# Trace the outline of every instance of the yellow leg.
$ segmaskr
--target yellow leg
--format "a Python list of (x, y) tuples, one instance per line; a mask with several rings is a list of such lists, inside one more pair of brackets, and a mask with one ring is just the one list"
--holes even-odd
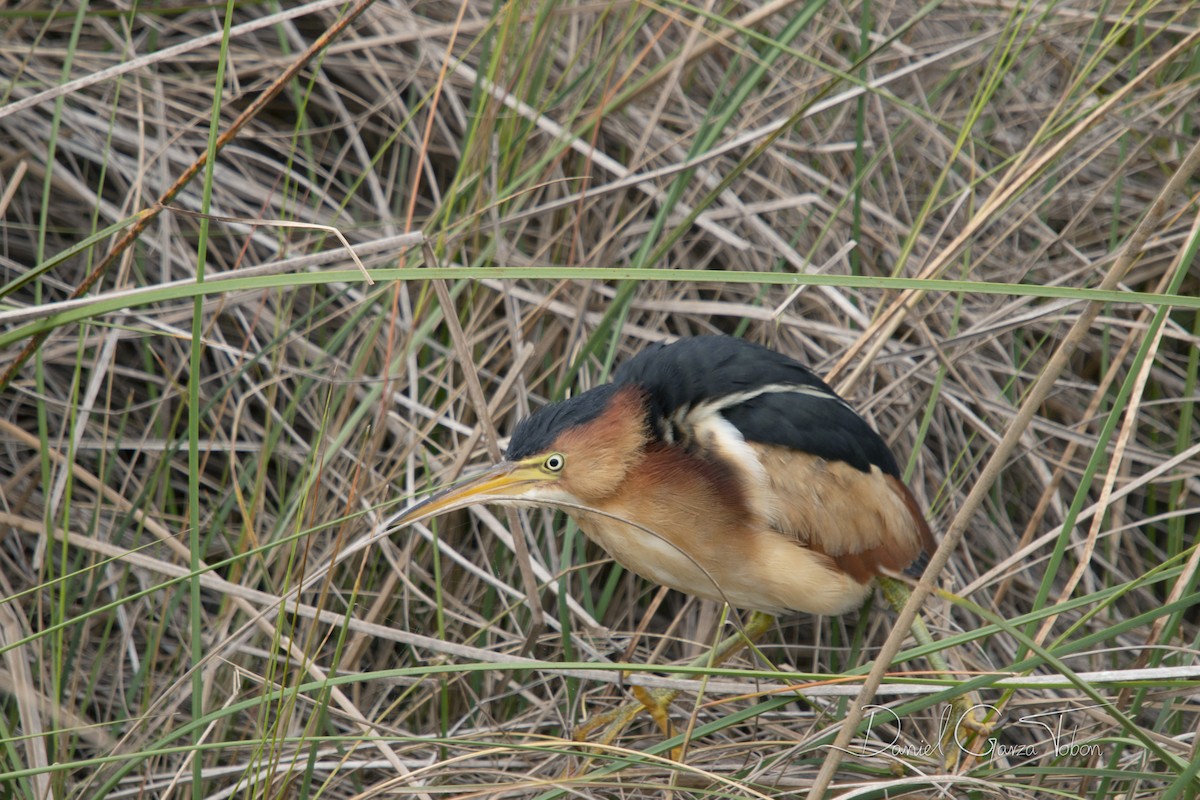
[[(941, 743), (945, 767), (950, 770), (958, 763), (959, 757), (977, 737), (990, 735), (994, 727), (979, 717), (977, 709), (985, 708), (978, 696), (972, 692), (954, 698), (951, 702), (951, 720), (943, 734)], [(878, 580), (886, 600), (898, 614), (910, 597), (909, 587), (897, 580), (882, 575)], [(933, 646), (935, 641), (919, 612), (914, 620), (912, 631), (915, 639), (923, 646)], [(926, 657), (935, 670), (949, 675), (955, 673), (940, 652), (933, 652)]]
[[(572, 739), (582, 741), (590, 737), (595, 730), (602, 729), (602, 733), (596, 738), (597, 744), (610, 745), (629, 724), (635, 718), (644, 711), (648, 712), (664, 735), (669, 738), (676, 734), (669, 716), (669, 705), (680, 695), (680, 690), (634, 686), (630, 689), (637, 702), (626, 704), (610, 711), (593, 716), (576, 729)], [(744, 628), (721, 641), (715, 647), (688, 663), (693, 667), (708, 667), (720, 665), (740, 650), (760, 638), (770, 629), (774, 622), (773, 615), (755, 611), (751, 615)], [(672, 752), (672, 757), (678, 760), (680, 751)]]

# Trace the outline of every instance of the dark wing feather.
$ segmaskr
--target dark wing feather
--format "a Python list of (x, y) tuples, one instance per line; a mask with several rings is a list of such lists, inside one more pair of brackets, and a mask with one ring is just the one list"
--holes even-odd
[(670, 345), (653, 344), (616, 370), (614, 381), (618, 383), (635, 383), (646, 387), (664, 408), (672, 412), (726, 395), (738, 393), (771, 384), (792, 384), (809, 387), (836, 396), (832, 389), (804, 366), (789, 357), (759, 345), (729, 336), (705, 336), (678, 340)]
[(883, 473), (899, 478), (900, 474), (898, 466), (886, 443), (860, 416), (833, 396), (828, 398), (796, 393), (774, 393), (761, 395), (726, 409), (722, 413), (726, 420), (736, 427), (746, 441), (787, 447), (831, 461), (843, 461), (865, 473), (875, 464)]
[(866, 473), (873, 464), (886, 474), (899, 477), (896, 461), (881, 437), (828, 386), (803, 365), (776, 351), (732, 337), (708, 336), (680, 340), (672, 344), (651, 346), (617, 370), (614, 380), (618, 383), (634, 383), (646, 388), (650, 401), (651, 424), (661, 433), (693, 407), (767, 387), (794, 386), (804, 391), (778, 391), (752, 397), (723, 408), (721, 414), (750, 442), (782, 446), (828, 460), (845, 462)]

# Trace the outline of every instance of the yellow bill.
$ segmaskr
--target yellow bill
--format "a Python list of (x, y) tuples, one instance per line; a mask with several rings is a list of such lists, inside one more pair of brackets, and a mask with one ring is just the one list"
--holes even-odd
[(464, 483), (442, 489), (406, 510), (396, 522), (397, 526), (404, 526), (443, 513), (476, 504), (518, 500), (538, 484), (543, 484), (558, 477), (543, 470), (538, 460), (516, 462), (502, 462), (468, 479)]

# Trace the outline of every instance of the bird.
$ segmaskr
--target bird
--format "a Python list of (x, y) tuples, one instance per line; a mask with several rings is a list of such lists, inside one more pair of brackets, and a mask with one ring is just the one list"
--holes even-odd
[[(934, 536), (887, 443), (854, 408), (808, 368), (785, 354), (740, 338), (715, 334), (650, 345), (615, 370), (612, 381), (540, 408), (516, 424), (501, 462), (460, 484), (439, 491), (401, 514), (399, 525), (475, 503), (560, 507), (581, 530), (621, 565), (653, 583), (753, 612), (742, 633), (720, 644), (710, 664), (768, 630), (776, 615), (794, 612), (836, 616), (861, 607), (877, 582), (920, 573), (935, 548)], [(671, 731), (665, 708), (676, 692), (638, 693), (666, 734)]]

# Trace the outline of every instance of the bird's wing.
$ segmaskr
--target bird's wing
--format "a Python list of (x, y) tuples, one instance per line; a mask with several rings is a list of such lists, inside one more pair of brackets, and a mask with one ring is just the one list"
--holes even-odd
[(934, 549), (931, 532), (914, 498), (901, 480), (893, 456), (877, 433), (835, 395), (816, 392), (811, 388), (770, 385), (759, 395), (742, 400), (731, 398), (694, 407), (675, 424), (689, 443), (717, 458), (740, 465), (749, 505), (775, 530), (832, 559), (837, 566), (863, 583), (883, 571), (905, 571)]
[(876, 431), (843, 400), (827, 387), (825, 391), (802, 385), (784, 384), (765, 387), (761, 393), (724, 406), (721, 410), (722, 416), (733, 425), (747, 442), (776, 446), (833, 462), (843, 462), (862, 472), (869, 472), (873, 466), (889, 476), (900, 477), (899, 468), (889, 448)]
[(687, 427), (716, 412), (733, 425), (747, 442), (776, 445), (834, 461), (843, 461), (864, 472), (874, 465), (888, 475), (900, 476), (895, 460), (883, 440), (846, 402), (807, 368), (787, 356), (743, 340), (722, 336), (708, 336), (680, 340), (670, 345), (649, 347), (616, 371), (615, 383), (636, 383), (647, 389), (652, 424), (667, 441), (686, 440), (691, 433)]
[(864, 472), (843, 461), (832, 461), (776, 445), (748, 443), (764, 468), (765, 491), (762, 512), (774, 529), (831, 558), (837, 566), (863, 583), (884, 571), (898, 572), (923, 568), (924, 558), (936, 548), (932, 534), (913, 496), (903, 482), (873, 466)]
[(802, 545), (825, 554), (862, 582), (883, 570), (904, 571), (934, 549), (933, 537), (916, 501), (901, 480), (898, 465), (883, 439), (835, 392), (803, 366), (782, 354), (731, 337), (698, 337), (642, 353), (617, 372), (616, 381), (642, 383), (652, 400), (651, 421), (664, 439), (679, 442), (733, 463), (749, 483), (747, 502), (778, 532), (793, 537)]

